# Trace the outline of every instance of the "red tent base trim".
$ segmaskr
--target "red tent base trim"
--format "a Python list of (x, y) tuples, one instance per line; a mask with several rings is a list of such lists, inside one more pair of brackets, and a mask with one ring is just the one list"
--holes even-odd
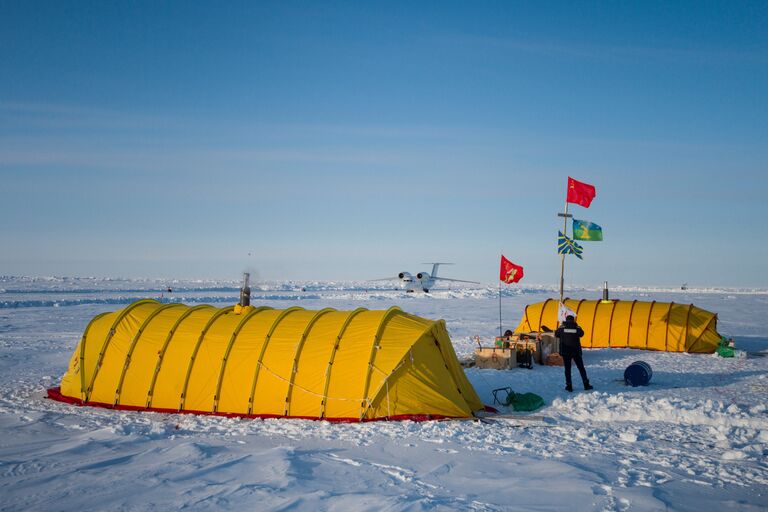
[[(85, 402), (80, 399), (63, 395), (59, 387), (47, 389), (47, 398), (72, 405), (85, 406), (123, 411), (146, 412), (153, 412), (171, 414), (192, 414), (197, 415), (247, 419), (297, 419), (321, 421), (326, 421), (336, 423), (355, 423), (377, 421), (417, 421), (415, 422), (438, 420), (463, 419), (465, 417), (423, 414), (415, 414), (363, 419), (347, 417), (335, 418), (326, 418), (307, 416), (289, 416), (273, 414), (250, 414), (187, 410), (119, 405), (97, 402)], [(493, 407), (485, 406), (486, 412), (498, 412)]]

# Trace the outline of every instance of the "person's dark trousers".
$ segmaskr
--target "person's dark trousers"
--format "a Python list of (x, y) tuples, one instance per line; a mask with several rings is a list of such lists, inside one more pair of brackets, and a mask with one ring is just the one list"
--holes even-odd
[(581, 354), (569, 355), (563, 355), (564, 366), (565, 372), (566, 386), (570, 387), (572, 385), (571, 372), (571, 361), (575, 362), (576, 365), (584, 385), (586, 387), (589, 383), (586, 371)]

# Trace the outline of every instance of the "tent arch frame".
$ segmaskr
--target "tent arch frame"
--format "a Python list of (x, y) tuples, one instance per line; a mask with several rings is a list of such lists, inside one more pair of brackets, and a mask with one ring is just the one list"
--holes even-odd
[(294, 306), (281, 311), (273, 322), (268, 332), (265, 336), (255, 368), (247, 406), (247, 414), (251, 415), (255, 396), (255, 392), (263, 361), (264, 356), (271, 337), (281, 321), (287, 316), (296, 311), (305, 311), (303, 307)]
[(354, 310), (348, 314), (335, 339), (331, 352), (325, 374), (325, 379), (319, 416), (323, 420), (326, 411), (332, 366), (337, 352), (344, 334), (354, 317), (363, 312), (368, 311), (368, 309), (360, 307)]
[(158, 376), (161, 370), (167, 348), (169, 345), (177, 329), (184, 320), (190, 317), (192, 313), (206, 309), (214, 309), (212, 306), (203, 304), (192, 307), (184, 312), (180, 316), (174, 323), (167, 333), (160, 351), (158, 353), (158, 359), (151, 380), (150, 385), (148, 389), (146, 407), (147, 409), (151, 408), (154, 394), (154, 390)]
[(103, 312), (103, 313), (96, 315), (87, 325), (81, 338), (79, 354), (79, 362), (78, 366), (80, 375), (80, 389), (81, 399), (85, 402), (85, 392), (86, 388), (85, 381), (85, 372), (84, 368), (86, 340), (89, 332), (94, 323), (101, 318), (111, 313), (109, 312)]
[(121, 311), (113, 322), (101, 347), (91, 380), (85, 392), (85, 402), (88, 402), (103, 362), (104, 356), (115, 333), (117, 328), (124, 318), (133, 310), (142, 305), (149, 304), (157, 304), (157, 301), (150, 299), (144, 299), (133, 303)]
[(396, 314), (402, 313), (401, 307), (393, 306), (386, 310), (380, 321), (372, 342), (371, 349), (368, 361), (368, 365), (364, 382), (361, 406), (360, 417), (361, 421), (364, 417), (367, 407), (369, 407), (371, 402), (368, 395), (375, 357), (378, 349), (381, 335), (388, 320)]
[(244, 327), (254, 316), (263, 311), (273, 310), (273, 308), (265, 306), (261, 306), (248, 311), (237, 325), (229, 341), (222, 359), (221, 367), (218, 376), (216, 389), (214, 397), (212, 413), (216, 413), (218, 410), (219, 400), (225, 372), (231, 351), (237, 338)]
[(180, 398), (179, 411), (183, 410), (185, 405), (188, 386), (199, 349), (207, 333), (216, 321), (220, 318), (230, 313), (234, 310), (234, 306), (230, 306), (219, 310), (207, 321), (198, 338), (191, 355), (186, 374)]
[(315, 323), (325, 314), (336, 311), (334, 308), (324, 308), (324, 309), (317, 311), (307, 324), (298, 343), (294, 354), (292, 368), (284, 403), (284, 416), (288, 416), (289, 414), (290, 403), (296, 375), (298, 368), (298, 360), (308, 335)]
[(127, 351), (125, 360), (117, 386), (113, 405), (118, 405), (124, 382), (125, 376), (130, 365), (132, 356), (136, 346), (144, 331), (151, 321), (153, 319), (161, 312), (175, 307), (183, 306), (183, 304), (175, 303), (170, 304), (164, 304), (152, 312), (148, 316), (141, 325), (133, 337), (128, 351)]

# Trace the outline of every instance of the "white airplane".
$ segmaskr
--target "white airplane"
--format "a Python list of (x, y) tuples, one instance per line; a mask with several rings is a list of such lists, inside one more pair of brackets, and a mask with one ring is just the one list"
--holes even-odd
[(419, 272), (414, 275), (405, 271), (401, 272), (396, 276), (391, 278), (377, 279), (372, 281), (400, 280), (400, 287), (410, 293), (420, 290), (427, 293), (434, 285), (436, 281), (446, 281), (479, 284), (479, 282), (445, 278), (437, 276), (439, 265), (451, 265), (453, 263), (430, 263), (433, 265), (431, 274), (427, 272)]

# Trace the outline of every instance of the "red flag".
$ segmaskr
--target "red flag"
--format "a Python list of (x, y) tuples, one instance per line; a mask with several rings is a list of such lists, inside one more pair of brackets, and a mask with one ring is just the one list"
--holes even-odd
[(568, 176), (567, 202), (578, 204), (584, 207), (588, 208), (596, 195), (595, 186), (578, 181)]
[(519, 282), (524, 275), (523, 267), (515, 264), (502, 255), (501, 257), (500, 274), (500, 280), (507, 284)]

